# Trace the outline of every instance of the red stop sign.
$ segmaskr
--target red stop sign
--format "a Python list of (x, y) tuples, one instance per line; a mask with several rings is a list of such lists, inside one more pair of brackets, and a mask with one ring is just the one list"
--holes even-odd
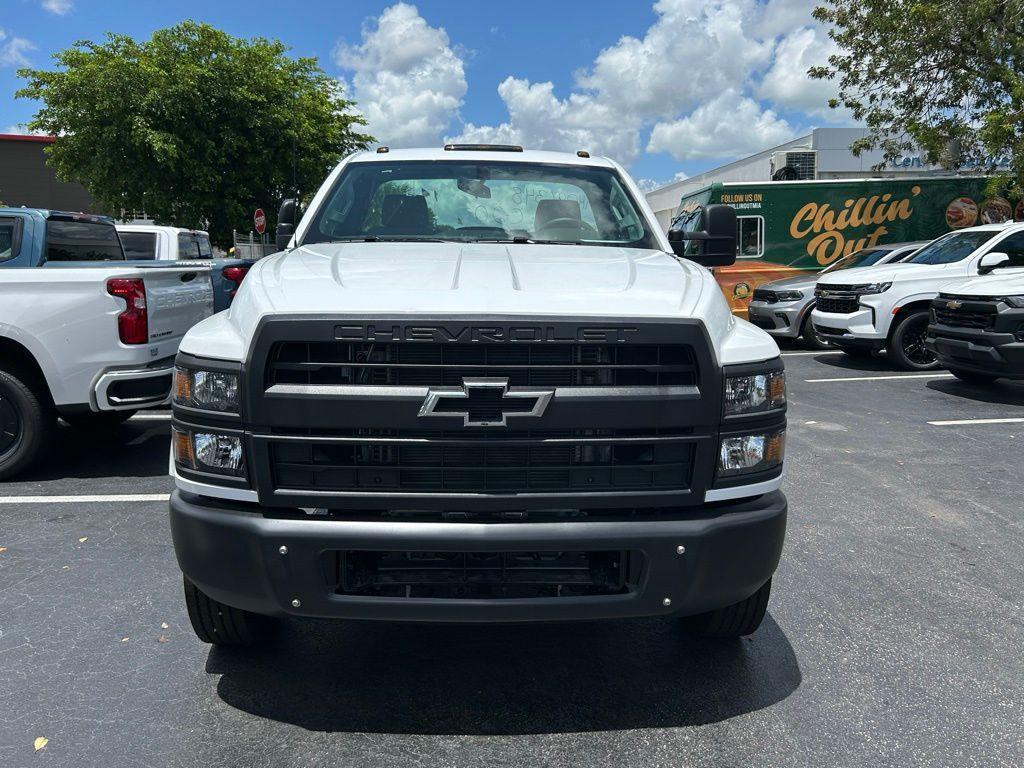
[(262, 208), (257, 208), (254, 214), (253, 220), (254, 222), (256, 232), (262, 235), (266, 229), (266, 217)]

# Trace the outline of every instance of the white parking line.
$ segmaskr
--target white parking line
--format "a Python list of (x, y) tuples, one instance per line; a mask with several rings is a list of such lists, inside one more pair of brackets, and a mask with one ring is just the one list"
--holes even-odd
[(844, 354), (840, 351), (830, 350), (823, 350), (819, 351), (811, 351), (789, 352), (783, 352), (780, 354), (784, 357), (789, 356), (808, 356), (829, 355)]
[(932, 421), (926, 422), (930, 425), (939, 426), (978, 425), (1020, 423), (1024, 423), (1024, 418), (991, 418), (989, 419), (972, 419), (958, 420)]
[(135, 494), (44, 496), (40, 495), (0, 497), (0, 504), (12, 505), (17, 504), (64, 503), (128, 502), (152, 502), (169, 500), (170, 494)]
[(139, 413), (131, 417), (131, 421), (146, 420), (171, 420), (171, 413), (153, 412), (155, 413)]
[(805, 379), (805, 383), (817, 383), (843, 381), (872, 381), (887, 380), (910, 379), (925, 379), (954, 378), (952, 374), (944, 373), (938, 373), (934, 374), (913, 374), (870, 376), (839, 377), (829, 378)]

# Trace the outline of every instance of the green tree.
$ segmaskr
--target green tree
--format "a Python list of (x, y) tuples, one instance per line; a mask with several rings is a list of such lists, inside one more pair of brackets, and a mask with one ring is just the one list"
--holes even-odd
[(138, 42), (127, 36), (109, 33), (102, 44), (83, 40), (53, 56), (58, 66), (53, 71), (22, 69), (18, 74), (28, 82), (16, 95), (43, 102), (28, 127), (59, 137), (49, 149), (48, 161), (61, 179), (81, 182), (107, 211), (144, 210), (161, 222), (190, 227), (207, 226), (215, 243), (230, 245), (232, 229), (249, 230), (253, 208), (261, 205), (273, 219), (280, 199), (296, 192), (308, 192), (321, 183), (329, 168), (354, 149), (363, 148), (373, 139), (356, 131), (366, 122), (354, 112), (335, 79), (322, 72), (315, 58), (290, 58), (283, 43), (259, 38), (241, 40), (205, 24), (187, 22), (156, 32), (149, 41)]
[(841, 50), (829, 58), (829, 65), (810, 69), (811, 78), (838, 80), (839, 96), (830, 106), (848, 108), (856, 119), (865, 122), (870, 133), (851, 147), (857, 153), (879, 147), (888, 161), (915, 147), (921, 147), (930, 161), (957, 168), (964, 159), (1008, 156), (1011, 160), (1010, 171), (994, 181), (993, 186), (1009, 186), (1011, 194), (1021, 194), (1024, 183), (1024, 0), (827, 0), (814, 11), (815, 18), (831, 26), (830, 34)]

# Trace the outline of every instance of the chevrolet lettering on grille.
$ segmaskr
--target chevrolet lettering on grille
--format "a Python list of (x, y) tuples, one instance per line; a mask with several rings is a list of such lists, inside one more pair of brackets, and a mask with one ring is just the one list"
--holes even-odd
[(439, 387), (430, 389), (419, 412), (419, 417), (462, 417), (464, 427), (506, 427), (508, 418), (517, 417), (541, 417), (553, 395), (553, 390), (536, 390), (510, 389), (508, 379), (495, 377), (465, 378), (461, 387)]

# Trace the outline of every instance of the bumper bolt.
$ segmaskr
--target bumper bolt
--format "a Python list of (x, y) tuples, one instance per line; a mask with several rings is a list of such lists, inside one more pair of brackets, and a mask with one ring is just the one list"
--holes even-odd
[(664, 598), (662, 602), (665, 607), (667, 607), (671, 606), (672, 602), (670, 598), (666, 597), (667, 598)]
[(291, 601), (292, 608), (300, 608), (301, 606), (301, 601), (297, 598), (296, 598)]
[(685, 546), (679, 544), (676, 548), (676, 552), (679, 556), (684, 554), (686, 550)]
[(287, 555), (288, 553), (288, 547), (284, 545), (280, 546), (278, 551), (280, 555)]

